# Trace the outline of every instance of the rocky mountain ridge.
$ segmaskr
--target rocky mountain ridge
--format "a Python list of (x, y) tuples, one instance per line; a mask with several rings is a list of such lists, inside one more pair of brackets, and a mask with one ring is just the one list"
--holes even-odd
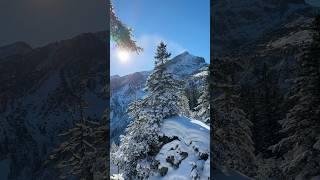
[[(55, 179), (53, 168), (44, 167), (44, 163), (53, 148), (59, 144), (60, 140), (58, 134), (73, 126), (79, 119), (79, 95), (81, 94), (86, 107), (85, 112), (85, 116), (89, 119), (95, 121), (100, 121), (104, 110), (108, 107), (107, 94), (104, 90), (106, 86), (109, 69), (107, 66), (106, 57), (107, 46), (106, 41), (101, 38), (101, 33), (85, 33), (70, 39), (49, 44), (43, 47), (35, 48), (34, 49), (25, 43), (19, 42), (8, 46), (0, 47), (0, 80), (1, 85), (0, 98), (0, 164), (5, 161), (4, 165), (9, 169), (6, 175), (8, 179), (39, 179), (44, 178), (51, 179)], [(84, 87), (79, 86), (84, 83)], [(79, 91), (83, 89), (83, 94)]]

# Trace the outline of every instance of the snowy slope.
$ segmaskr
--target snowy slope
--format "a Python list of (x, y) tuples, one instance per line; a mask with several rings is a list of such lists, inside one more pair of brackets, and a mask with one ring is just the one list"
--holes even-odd
[(164, 136), (176, 139), (162, 146), (156, 158), (160, 163), (159, 170), (163, 170), (168, 169), (164, 176), (158, 175), (151, 177), (150, 180), (190, 180), (196, 177), (201, 179), (199, 180), (208, 180), (208, 178), (216, 180), (251, 180), (251, 179), (236, 171), (224, 169), (225, 170), (218, 169), (214, 170), (212, 175), (210, 175), (210, 127), (202, 122), (197, 120), (188, 118), (181, 116), (176, 116), (164, 120), (161, 126), (161, 131), (163, 137)]
[(171, 180), (176, 179), (187, 180), (197, 176), (202, 179), (208, 179), (210, 176), (210, 156), (209, 158), (210, 150), (210, 127), (201, 122), (197, 120), (190, 119), (182, 116), (176, 116), (171, 118), (165, 119), (161, 125), (161, 131), (164, 136), (171, 138), (176, 137), (176, 139), (164, 145), (160, 150), (156, 158), (160, 163), (159, 168), (163, 170), (167, 169), (167, 173), (150, 178), (151, 179), (166, 179)]

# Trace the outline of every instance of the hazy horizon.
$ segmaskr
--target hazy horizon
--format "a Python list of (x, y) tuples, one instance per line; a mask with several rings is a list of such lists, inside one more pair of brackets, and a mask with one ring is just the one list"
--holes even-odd
[(2, 24), (0, 31), (1, 36), (0, 41), (0, 47), (21, 41), (25, 42), (33, 47), (40, 47), (52, 42), (58, 41), (70, 38), (83, 33), (90, 32), (95, 32), (107, 30), (107, 26), (106, 5), (104, 1), (95, 0), (91, 1), (85, 0), (71, 0), (67, 1), (55, 0), (48, 0), (44, 1), (38, 0), (21, 0), (17, 1), (0, 1), (0, 21)]

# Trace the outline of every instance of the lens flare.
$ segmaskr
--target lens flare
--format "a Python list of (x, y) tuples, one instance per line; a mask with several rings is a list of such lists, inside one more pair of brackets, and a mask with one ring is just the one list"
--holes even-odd
[(130, 59), (130, 55), (128, 51), (121, 49), (120, 48), (117, 52), (118, 60), (119, 58), (120, 62), (124, 63), (128, 63), (129, 59)]

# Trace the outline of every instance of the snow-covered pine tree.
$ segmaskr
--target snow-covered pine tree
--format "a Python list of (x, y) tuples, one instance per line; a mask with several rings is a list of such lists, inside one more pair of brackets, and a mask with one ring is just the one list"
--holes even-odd
[(198, 105), (194, 108), (195, 112), (195, 118), (200, 120), (206, 123), (206, 124), (210, 124), (210, 103), (209, 90), (208, 75), (207, 75), (205, 76), (204, 77), (204, 83), (202, 86), (201, 90), (201, 94), (199, 98), (198, 99)]
[(88, 120), (85, 116), (84, 112), (85, 104), (86, 104), (83, 99), (83, 95), (87, 82), (85, 79), (80, 84), (79, 91), (72, 94), (77, 100), (79, 105), (80, 117), (77, 122), (74, 114), (72, 114), (72, 118), (75, 123), (74, 127), (59, 135), (65, 139), (51, 154), (47, 163), (54, 164), (60, 171), (60, 178), (77, 177), (83, 180), (103, 180), (109, 178), (109, 173), (108, 168), (109, 162), (107, 150), (108, 145), (107, 136), (108, 131), (107, 127), (108, 117), (108, 111), (105, 111), (102, 122), (101, 123)]
[(172, 54), (167, 51), (167, 45), (163, 43), (165, 42), (160, 42), (159, 46), (157, 47), (156, 54), (154, 58), (155, 58), (155, 65), (156, 67), (160, 65), (164, 65), (167, 62), (171, 55)]
[(129, 106), (128, 113), (132, 120), (125, 131), (125, 136), (121, 136), (120, 145), (118, 151), (114, 153), (117, 163), (123, 172), (125, 177), (128, 178), (146, 179), (156, 171), (158, 163), (154, 158), (162, 144), (159, 140), (160, 132), (160, 123), (165, 118), (180, 114), (188, 113), (186, 109), (189, 110), (187, 98), (183, 94), (181, 90), (181, 82), (175, 80), (171, 74), (166, 71), (165, 63), (167, 62), (170, 55), (167, 51), (165, 43), (160, 43), (157, 49), (157, 52), (155, 58), (155, 66), (154, 70), (147, 80), (145, 90), (147, 91), (147, 95), (143, 99), (132, 102)]
[(117, 174), (120, 174), (120, 169), (118, 165), (118, 159), (117, 154), (119, 147), (115, 142), (112, 142), (110, 148), (110, 164), (112, 164), (117, 167)]
[(97, 150), (91, 142), (94, 140), (93, 133), (93, 128), (89, 125), (85, 123), (77, 123), (75, 127), (68, 130), (67, 132), (60, 134), (60, 136), (67, 138), (60, 146), (53, 151), (49, 158), (51, 163), (55, 163), (60, 170), (61, 175), (59, 177), (64, 178), (75, 176), (81, 179), (93, 179), (93, 171), (94, 165), (96, 161), (96, 156)]
[(156, 153), (154, 151), (159, 148), (161, 144), (159, 141), (159, 135), (160, 131), (159, 124), (159, 119), (154, 116), (155, 114), (151, 109), (147, 98), (141, 100), (137, 100), (131, 103), (130, 104), (127, 112), (132, 120), (128, 126), (125, 131), (126, 135), (120, 137), (120, 145), (118, 151), (112, 154), (113, 157), (116, 163), (121, 169), (124, 173), (124, 176), (128, 178), (146, 178), (150, 176), (156, 169), (156, 162), (153, 158)]
[(168, 54), (166, 46), (162, 41), (157, 48), (155, 59), (155, 67), (153, 71), (148, 78), (146, 84), (145, 91), (149, 94), (144, 100), (148, 105), (149, 110), (153, 112), (155, 117), (161, 120), (167, 117), (180, 114), (187, 115), (189, 114), (189, 104), (187, 98), (182, 90), (183, 82), (175, 79), (172, 74), (166, 71), (166, 63), (171, 55), (169, 52)]
[(109, 170), (108, 142), (107, 137), (108, 130), (106, 122), (104, 121), (101, 123), (90, 121), (83, 119), (83, 120), (75, 125), (76, 126), (63, 133), (58, 136), (65, 138), (65, 141), (61, 143), (59, 147), (54, 150), (51, 154), (47, 163), (55, 164), (58, 169), (60, 169), (60, 178), (74, 177), (78, 177), (81, 179), (86, 179), (103, 180), (108, 179), (109, 175)]
[(100, 122), (98, 126), (93, 126), (93, 132), (92, 136), (94, 137), (93, 144), (93, 145), (96, 149), (96, 161), (94, 165), (94, 180), (104, 180), (108, 179), (109, 175), (110, 157), (108, 153), (109, 153), (109, 125), (109, 109), (107, 108), (104, 112), (101, 123)]
[(212, 67), (211, 71), (213, 79), (212, 86), (215, 95), (212, 103), (213, 119), (213, 132), (214, 134), (212, 138), (213, 146), (213, 157), (214, 161), (218, 167), (236, 170), (241, 172), (249, 176), (254, 176), (255, 162), (254, 148), (252, 138), (252, 134), (250, 128), (252, 124), (247, 118), (245, 113), (239, 106), (239, 95), (238, 91), (239, 87), (236, 82), (234, 73), (239, 70), (240, 66), (233, 60), (225, 59), (217, 59), (212, 63)]
[(313, 34), (313, 42), (305, 49), (305, 53), (298, 60), (298, 74), (291, 91), (287, 100), (293, 105), (287, 114), (285, 119), (280, 121), (282, 128), (281, 132), (286, 135), (280, 142), (272, 147), (274, 152), (284, 152), (284, 159), (281, 167), (285, 175), (286, 174), (288, 179), (310, 179), (314, 176), (320, 176), (320, 95), (320, 16), (318, 15), (314, 20), (312, 28)]
[[(146, 178), (156, 169), (155, 163), (152, 159), (155, 154), (152, 152), (160, 147), (159, 138), (159, 134), (160, 130), (158, 125), (155, 121), (154, 122), (155, 118), (151, 116), (145, 111), (141, 110), (141, 111), (134, 121), (131, 122), (125, 131), (126, 135), (120, 137), (120, 145), (118, 151), (114, 154), (115, 160), (120, 168), (124, 173), (124, 176), (128, 178)], [(151, 161), (142, 161), (147, 159)]]

